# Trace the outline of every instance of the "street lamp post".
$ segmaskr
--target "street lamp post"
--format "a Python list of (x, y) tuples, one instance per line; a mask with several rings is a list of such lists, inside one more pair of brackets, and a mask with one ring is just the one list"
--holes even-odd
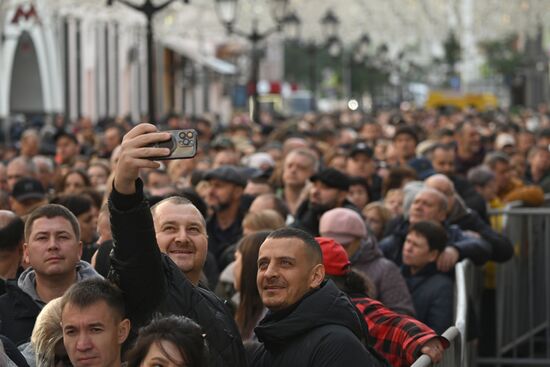
[[(156, 88), (154, 66), (155, 66), (154, 59), (154, 48), (153, 25), (153, 19), (154, 15), (165, 8), (169, 5), (178, 0), (167, 0), (163, 3), (159, 5), (154, 5), (152, 0), (147, 0), (141, 5), (136, 5), (125, 0), (107, 0), (107, 5), (112, 6), (117, 1), (141, 13), (146, 17), (147, 25), (146, 46), (147, 44), (147, 64), (148, 96), (148, 112), (150, 122), (155, 121), (156, 117), (155, 101), (156, 95)], [(182, 0), (185, 4), (189, 3), (189, 0)]]
[(234, 27), (237, 16), (237, 10), (238, 0), (216, 0), (216, 8), (218, 16), (229, 34), (235, 34), (248, 40), (252, 44), (251, 57), (251, 66), (249, 82), (250, 93), (252, 97), (253, 104), (251, 116), (254, 122), (259, 123), (260, 112), (259, 109), (259, 96), (257, 86), (259, 77), (260, 65), (259, 43), (264, 40), (273, 33), (280, 31), (283, 23), (287, 15), (288, 0), (270, 0), (272, 16), (276, 22), (275, 26), (261, 33), (258, 26), (259, 21), (256, 17), (252, 21), (252, 32), (245, 32)]
[[(330, 54), (334, 57), (338, 57), (341, 50), (341, 44), (337, 35), (338, 34), (339, 20), (332, 10), (329, 9), (320, 21), (322, 28), (324, 37)], [(317, 61), (318, 45), (313, 41), (305, 42), (305, 48), (310, 62), (309, 73), (309, 85), (312, 95), (310, 107), (312, 111), (316, 111), (317, 85)], [(287, 31), (288, 38), (296, 43), (300, 43), (300, 34), (301, 20), (294, 11), (283, 19), (284, 26)]]

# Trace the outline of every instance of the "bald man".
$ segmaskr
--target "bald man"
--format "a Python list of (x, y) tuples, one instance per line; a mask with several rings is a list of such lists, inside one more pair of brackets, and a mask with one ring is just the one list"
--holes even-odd
[(458, 226), (462, 230), (469, 234), (473, 234), (483, 239), (491, 245), (491, 255), (490, 260), (498, 262), (507, 262), (513, 255), (513, 247), (510, 241), (505, 237), (495, 232), (490, 226), (485, 223), (475, 211), (468, 208), (457, 194), (453, 182), (445, 175), (441, 174), (437, 174), (426, 179), (425, 186), (435, 189), (442, 193), (448, 199), (447, 222)]
[(0, 295), (5, 293), (5, 281), (9, 279), (15, 279), (24, 270), (21, 265), (23, 253), (23, 238), (24, 222), (14, 213), (7, 210), (0, 210), (0, 290)]

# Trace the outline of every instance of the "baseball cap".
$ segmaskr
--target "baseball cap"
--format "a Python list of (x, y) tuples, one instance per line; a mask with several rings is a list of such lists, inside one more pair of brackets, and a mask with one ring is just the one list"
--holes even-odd
[(408, 161), (407, 164), (408, 165), (415, 170), (417, 174), (417, 178), (420, 180), (424, 180), (429, 177), (436, 173), (432, 166), (431, 161), (423, 157), (418, 158), (414, 158)]
[(34, 199), (43, 199), (47, 196), (45, 190), (40, 181), (33, 178), (24, 177), (18, 180), (15, 184), (12, 191), (11, 196), (16, 200), (20, 202), (27, 200)]
[(331, 238), (343, 245), (346, 245), (350, 243), (356, 238), (365, 238), (367, 235), (367, 229), (364, 221), (360, 214), (351, 209), (345, 208), (334, 208), (324, 213), (320, 218), (319, 231), (321, 236)]
[(350, 270), (351, 264), (344, 248), (337, 242), (330, 238), (320, 237), (315, 238), (321, 248), (323, 260), (323, 265), (324, 265), (326, 274), (334, 276), (345, 276)]
[(329, 187), (334, 188), (345, 191), (349, 190), (349, 177), (345, 174), (337, 169), (331, 168), (325, 168), (311, 177), (310, 180), (313, 182), (319, 181)]
[(507, 146), (515, 146), (516, 142), (514, 136), (510, 134), (504, 133), (500, 133), (497, 137), (495, 141), (495, 149), (500, 150)]
[(368, 156), (370, 158), (372, 158), (373, 154), (373, 150), (372, 149), (369, 145), (364, 142), (358, 142), (352, 146), (350, 150), (349, 155), (351, 157), (355, 156), (357, 154), (364, 154)]
[(203, 176), (203, 180), (210, 181), (208, 180), (216, 179), (227, 182), (232, 183), (239, 186), (245, 187), (247, 184), (247, 175), (241, 170), (235, 166), (225, 165), (227, 166), (221, 166), (217, 168), (207, 171), (205, 175)]

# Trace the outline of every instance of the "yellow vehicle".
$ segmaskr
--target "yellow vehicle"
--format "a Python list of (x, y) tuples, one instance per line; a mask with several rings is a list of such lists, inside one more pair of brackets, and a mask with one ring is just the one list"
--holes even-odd
[(462, 94), (457, 92), (443, 91), (433, 91), (429, 93), (426, 103), (426, 108), (454, 107), (460, 109), (474, 108), (479, 111), (489, 110), (498, 107), (498, 99), (493, 94), (485, 93), (472, 93)]

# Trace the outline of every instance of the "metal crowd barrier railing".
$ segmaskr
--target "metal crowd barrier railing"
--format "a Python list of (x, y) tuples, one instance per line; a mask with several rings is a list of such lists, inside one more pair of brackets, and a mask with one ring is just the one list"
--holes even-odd
[(502, 233), (510, 239), (514, 246), (515, 252), (514, 258), (506, 263), (497, 266), (496, 300), (496, 325), (495, 356), (476, 359), (478, 364), (507, 365), (550, 365), (550, 207), (526, 208), (521, 207), (516, 203), (503, 210), (491, 212), (502, 225)]
[(412, 367), (426, 367), (431, 366), (452, 367), (465, 366), (469, 365), (472, 357), (469, 345), (466, 340), (467, 332), (467, 321), (469, 310), (469, 306), (468, 297), (473, 293), (474, 273), (474, 268), (472, 263), (468, 260), (464, 260), (455, 266), (455, 323), (441, 335), (451, 342), (449, 348), (445, 350), (442, 360), (438, 364), (433, 364), (429, 356), (423, 355), (416, 360)]

